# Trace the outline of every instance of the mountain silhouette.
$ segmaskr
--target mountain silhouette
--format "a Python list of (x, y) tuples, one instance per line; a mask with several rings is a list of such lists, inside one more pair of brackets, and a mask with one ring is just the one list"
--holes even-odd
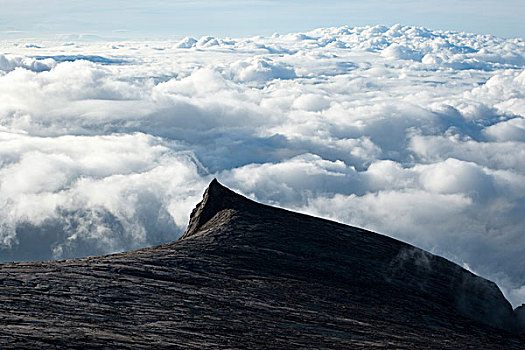
[(423, 349), (525, 349), (525, 312), (522, 307), (514, 311), (495, 284), (476, 275), (445, 259), (389, 237), (346, 225), (257, 203), (232, 191), (213, 180), (205, 192), (202, 200), (192, 212), (187, 230), (179, 240), (160, 246), (111, 255), (59, 261), (0, 264), (0, 349), (39, 348), (108, 348), (131, 349), (163, 348), (178, 349), (306, 349), (400, 348)]

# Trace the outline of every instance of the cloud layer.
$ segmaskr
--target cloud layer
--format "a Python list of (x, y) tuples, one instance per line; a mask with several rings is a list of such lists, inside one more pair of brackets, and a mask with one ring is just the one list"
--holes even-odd
[(525, 40), (393, 26), (323, 28), (312, 32), (241, 39), (186, 38), (181, 41), (93, 43), (59, 42), (0, 42), (0, 76), (0, 259), (5, 261), (75, 257), (131, 249), (173, 240), (183, 232), (190, 212), (208, 181), (215, 176), (227, 185), (258, 200), (382, 232), (444, 256), (496, 282), (515, 305), (525, 301), (525, 242), (523, 238), (525, 223)]

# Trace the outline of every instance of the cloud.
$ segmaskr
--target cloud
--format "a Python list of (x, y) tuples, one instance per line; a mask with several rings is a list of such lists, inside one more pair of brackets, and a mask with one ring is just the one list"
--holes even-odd
[(485, 135), (492, 140), (501, 142), (510, 141), (525, 142), (525, 118), (521, 117), (517, 117), (512, 119), (503, 121), (499, 123), (490, 126), (483, 130)]
[(294, 69), (285, 63), (277, 63), (270, 59), (257, 57), (252, 59), (234, 62), (230, 68), (235, 81), (247, 82), (254, 81), (263, 82), (276, 79), (292, 79), (296, 77)]
[[(22, 248), (34, 251), (35, 247), (20, 246), (21, 235), (23, 240), (33, 239), (33, 244), (41, 250), (34, 253), (44, 257), (66, 257), (125, 249), (130, 249), (174, 239), (182, 232), (188, 219), (186, 206), (191, 206), (199, 197), (206, 180), (198, 176), (198, 170), (191, 154), (176, 150), (176, 145), (164, 144), (162, 140), (141, 133), (133, 134), (102, 136), (75, 136), (41, 137), (2, 133), (1, 140), (3, 146), (0, 152), (3, 163), (1, 171), (2, 225), (1, 240), (3, 248), (0, 253), (3, 259), (16, 258), (11, 249), (18, 251)], [(56, 239), (46, 242), (47, 246), (37, 243), (40, 236), (47, 234), (51, 229)], [(44, 243), (50, 237), (44, 237)]]
[(525, 50), (521, 39), (507, 39), (397, 25), (389, 26), (323, 28), (305, 33), (234, 39), (207, 37), (158, 42), (85, 42), (64, 46), (62, 42), (0, 44), (0, 99), (0, 260), (46, 259), (108, 253), (175, 240), (185, 228), (190, 211), (213, 176), (233, 188), (257, 200), (375, 230), (437, 253), (497, 282), (515, 306), (523, 302), (525, 244), (523, 238), (525, 195), (525, 104)]
[(191, 48), (195, 46), (198, 41), (195, 39), (190, 37), (186, 37), (180, 41), (179, 42), (176, 46), (178, 48)]
[(12, 55), (6, 55), (0, 54), (0, 74), (12, 71), (17, 68), (23, 68), (32, 71), (36, 72), (40, 72), (49, 70), (57, 64), (52, 58), (39, 60), (27, 57)]
[(381, 55), (384, 57), (396, 59), (409, 60), (421, 61), (422, 55), (416, 51), (413, 50), (405, 46), (400, 45), (395, 43), (393, 43), (381, 52)]

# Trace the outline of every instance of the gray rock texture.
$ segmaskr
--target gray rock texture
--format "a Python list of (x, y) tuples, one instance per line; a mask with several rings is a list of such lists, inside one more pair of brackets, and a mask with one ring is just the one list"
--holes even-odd
[(113, 255), (61, 261), (0, 264), (0, 349), (96, 348), (143, 349), (149, 348), (212, 349), (339, 349), (343, 348), (450, 349), (525, 349), (525, 340), (518, 329), (518, 309), (515, 313), (495, 284), (479, 277), (448, 261), (402, 242), (364, 230), (313, 217), (255, 203), (213, 181), (192, 214), (187, 230), (180, 240), (161, 246)]

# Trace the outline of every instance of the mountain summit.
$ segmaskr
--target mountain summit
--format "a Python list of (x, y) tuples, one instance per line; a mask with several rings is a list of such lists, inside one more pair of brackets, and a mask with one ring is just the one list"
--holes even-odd
[(0, 347), (4, 349), (17, 348), (182, 348), (186, 349), (219, 348), (329, 349), (352, 348), (445, 348), (524, 349), (523, 307), (515, 312), (494, 283), (479, 277), (451, 262), (405, 243), (372, 232), (322, 219), (256, 203), (228, 189), (214, 180), (193, 212), (187, 230), (179, 240), (165, 245), (112, 255), (60, 261), (0, 264), (0, 296), (2, 303), (0, 314)]

